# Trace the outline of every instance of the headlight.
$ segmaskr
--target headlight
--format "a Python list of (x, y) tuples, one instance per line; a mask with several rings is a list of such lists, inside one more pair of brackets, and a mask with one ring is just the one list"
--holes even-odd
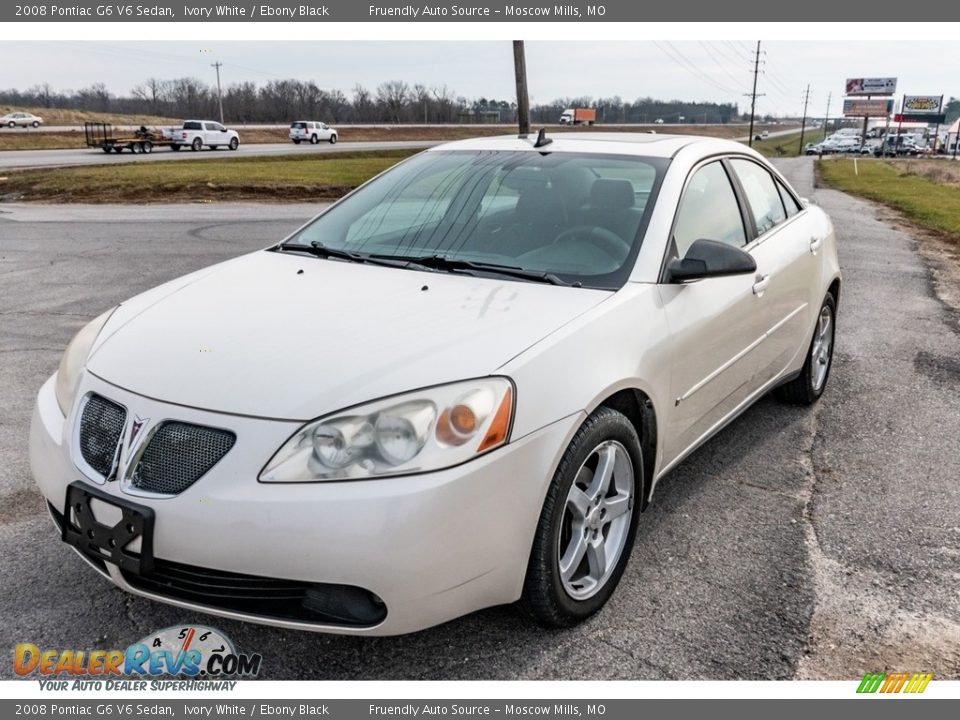
[(259, 479), (264, 482), (302, 482), (355, 479), (408, 474), (442, 469), (462, 463), (507, 443), (513, 418), (514, 394), (512, 383), (507, 378), (493, 377), (440, 386), (378, 401), (309, 423), (295, 433), (268, 462)]
[(68, 415), (77, 389), (81, 372), (88, 358), (92, 345), (115, 309), (115, 307), (90, 322), (77, 333), (68, 345), (63, 355), (58, 369), (55, 387), (55, 395), (59, 406), (64, 415)]

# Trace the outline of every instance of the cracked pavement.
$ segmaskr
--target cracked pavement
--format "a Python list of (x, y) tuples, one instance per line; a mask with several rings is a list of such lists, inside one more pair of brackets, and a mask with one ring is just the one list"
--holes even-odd
[[(0, 403), (0, 453), (7, 471), (0, 482), (0, 608), (0, 648), (27, 641), (58, 648), (121, 647), (160, 627), (194, 621), (220, 628), (243, 649), (264, 654), (264, 677), (272, 679), (855, 679), (867, 671), (926, 670), (941, 678), (960, 678), (960, 371), (960, 333), (957, 312), (939, 299), (934, 282), (946, 272), (886, 210), (835, 191), (812, 188), (812, 162), (800, 158), (778, 163), (800, 192), (822, 205), (835, 218), (845, 276), (839, 315), (836, 363), (822, 401), (813, 409), (794, 408), (766, 397), (664, 479), (641, 522), (632, 559), (616, 594), (603, 612), (575, 630), (549, 631), (530, 625), (511, 608), (493, 608), (415, 635), (395, 638), (357, 638), (315, 635), (254, 626), (189, 613), (122, 593), (100, 578), (59, 542), (31, 480), (25, 449), (34, 393), (56, 366), (62, 349), (83, 322), (126, 297), (183, 273), (277, 240), (313, 213), (310, 206), (61, 207), (0, 205)], [(0, 663), (0, 677), (11, 677), (10, 664)]]

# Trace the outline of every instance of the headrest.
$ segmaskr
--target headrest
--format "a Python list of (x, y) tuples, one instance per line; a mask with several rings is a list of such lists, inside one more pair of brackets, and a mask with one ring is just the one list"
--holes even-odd
[(599, 178), (593, 182), (590, 193), (591, 203), (596, 206), (609, 210), (620, 210), (633, 207), (634, 203), (634, 193), (632, 183), (627, 179)]
[(516, 208), (517, 219), (522, 222), (549, 222), (554, 223), (559, 222), (564, 214), (563, 204), (554, 191), (542, 186), (537, 187), (530, 187), (520, 194)]

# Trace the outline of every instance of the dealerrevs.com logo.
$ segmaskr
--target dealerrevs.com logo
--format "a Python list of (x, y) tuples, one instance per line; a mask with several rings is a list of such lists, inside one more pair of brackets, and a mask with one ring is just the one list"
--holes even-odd
[(911, 673), (907, 672), (883, 673), (866, 673), (857, 689), (857, 693), (873, 694), (871, 693), (894, 694), (900, 693), (909, 694), (922, 694), (933, 677), (932, 673)]
[[(40, 682), (42, 690), (170, 690), (232, 690), (238, 678), (251, 678), (260, 674), (262, 655), (239, 653), (230, 639), (218, 630), (206, 626), (187, 625), (169, 627), (147, 636), (123, 649), (102, 649), (86, 650), (41, 648), (33, 643), (20, 643), (14, 649), (14, 672), (21, 677), (35, 676)], [(180, 678), (176, 680), (160, 680), (171, 677)]]

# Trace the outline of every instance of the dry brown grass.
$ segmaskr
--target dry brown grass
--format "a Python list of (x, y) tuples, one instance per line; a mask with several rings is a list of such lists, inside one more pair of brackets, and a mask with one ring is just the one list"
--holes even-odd
[(942, 185), (960, 187), (960, 163), (955, 162), (948, 158), (938, 159), (916, 159), (900, 160), (890, 163), (901, 173), (920, 176)]
[(52, 126), (81, 125), (86, 121), (110, 122), (116, 124), (132, 125), (149, 124), (180, 124), (180, 120), (160, 116), (146, 115), (134, 115), (115, 113), (105, 113), (57, 108), (27, 107), (0, 105), (0, 115), (18, 111), (28, 112), (41, 117), (45, 125)]

